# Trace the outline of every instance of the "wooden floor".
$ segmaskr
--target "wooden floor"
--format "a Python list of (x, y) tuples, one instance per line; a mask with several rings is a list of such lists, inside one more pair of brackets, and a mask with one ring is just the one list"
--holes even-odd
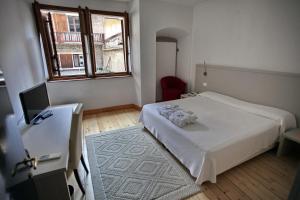
[[(276, 157), (274, 149), (261, 155), (218, 176), (217, 179), (217, 184), (213, 184), (208, 182), (203, 184), (202, 187), (203, 192), (188, 198), (190, 200), (239, 200), (237, 199), (246, 200), (253, 199), (254, 200), (264, 199), (268, 200), (287, 199), (297, 168), (299, 165), (299, 159), (292, 156)], [(138, 121), (139, 111), (132, 109), (121, 110), (101, 113), (94, 115), (85, 116), (83, 124), (85, 133), (86, 135), (137, 125)]]
[(114, 111), (108, 112), (104, 112), (94, 115), (92, 115), (84, 116), (83, 124), (84, 130), (85, 135), (86, 135), (108, 131), (133, 126), (138, 124), (138, 121), (139, 111), (135, 109), (123, 109), (121, 110)]

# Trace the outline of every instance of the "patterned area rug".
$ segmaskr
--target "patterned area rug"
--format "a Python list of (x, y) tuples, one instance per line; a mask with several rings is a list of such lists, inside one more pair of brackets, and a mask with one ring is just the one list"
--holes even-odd
[(106, 199), (108, 200), (147, 199), (173, 200), (180, 199), (190, 196), (200, 191), (200, 189), (189, 175), (172, 157), (164, 148), (160, 145), (140, 126), (133, 127), (89, 136), (85, 137), (87, 142), (88, 155), (91, 171), (95, 200)]

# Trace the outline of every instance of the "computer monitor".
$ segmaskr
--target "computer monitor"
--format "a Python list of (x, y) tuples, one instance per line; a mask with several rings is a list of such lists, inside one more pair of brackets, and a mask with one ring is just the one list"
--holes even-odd
[(22, 92), (19, 94), (22, 105), (25, 120), (27, 124), (31, 124), (29, 123), (35, 118), (50, 105), (47, 90), (46, 85), (47, 84), (43, 83), (34, 87)]

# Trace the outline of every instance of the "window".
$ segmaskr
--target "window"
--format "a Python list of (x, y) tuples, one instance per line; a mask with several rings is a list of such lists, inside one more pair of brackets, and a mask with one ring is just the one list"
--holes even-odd
[(73, 54), (73, 67), (78, 67), (76, 68), (81, 67), (85, 66), (84, 65), (84, 60), (83, 55), (77, 54)]
[(113, 73), (126, 73), (128, 69), (127, 56), (127, 49), (124, 41), (126, 37), (125, 30), (126, 16), (122, 14), (115, 16), (117, 15), (104, 14), (100, 12), (96, 11), (91, 11), (91, 31), (93, 35), (92, 41), (93, 41), (92, 47), (94, 58), (94, 64), (95, 68), (93, 70), (96, 75), (103, 75)]
[[(85, 55), (86, 49), (86, 45), (82, 41), (83, 35), (81, 30), (83, 29), (84, 23), (79, 23), (80, 19), (83, 18), (83, 14), (79, 8), (69, 8), (43, 5), (35, 3), (35, 8), (38, 24), (40, 34), (42, 39), (49, 76), (50, 80), (64, 79), (77, 78), (86, 78), (87, 76), (86, 57), (82, 56), (83, 64), (80, 68), (74, 67), (73, 60), (73, 54)], [(71, 27), (73, 27), (73, 31), (71, 31)]]
[(80, 32), (80, 24), (79, 17), (77, 16), (68, 16), (69, 30), (71, 32)]
[(72, 79), (127, 75), (130, 74), (128, 64), (128, 44), (129, 40), (128, 27), (128, 13), (100, 11), (86, 9), (61, 7), (41, 4), (34, 2), (34, 7), (37, 20), (38, 30), (40, 34), (44, 51), (50, 80)]

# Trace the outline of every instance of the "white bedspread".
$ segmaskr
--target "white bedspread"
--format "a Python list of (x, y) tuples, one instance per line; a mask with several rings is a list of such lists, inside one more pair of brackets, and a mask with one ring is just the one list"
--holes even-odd
[(214, 183), (217, 175), (259, 154), (271, 148), (279, 137), (280, 133), (287, 129), (296, 127), (296, 122), (294, 117), (288, 112), (273, 108), (252, 104), (211, 92), (205, 92), (198, 96), (167, 102), (167, 104), (177, 104), (185, 110), (190, 110), (194, 112), (198, 118), (197, 123), (181, 128), (177, 127), (158, 113), (157, 108), (162, 103), (150, 104), (144, 106), (140, 116), (140, 120), (149, 131), (162, 143), (169, 149), (171, 153), (179, 159), (182, 164), (188, 168), (192, 176), (196, 178), (196, 183), (199, 185), (208, 180)]

